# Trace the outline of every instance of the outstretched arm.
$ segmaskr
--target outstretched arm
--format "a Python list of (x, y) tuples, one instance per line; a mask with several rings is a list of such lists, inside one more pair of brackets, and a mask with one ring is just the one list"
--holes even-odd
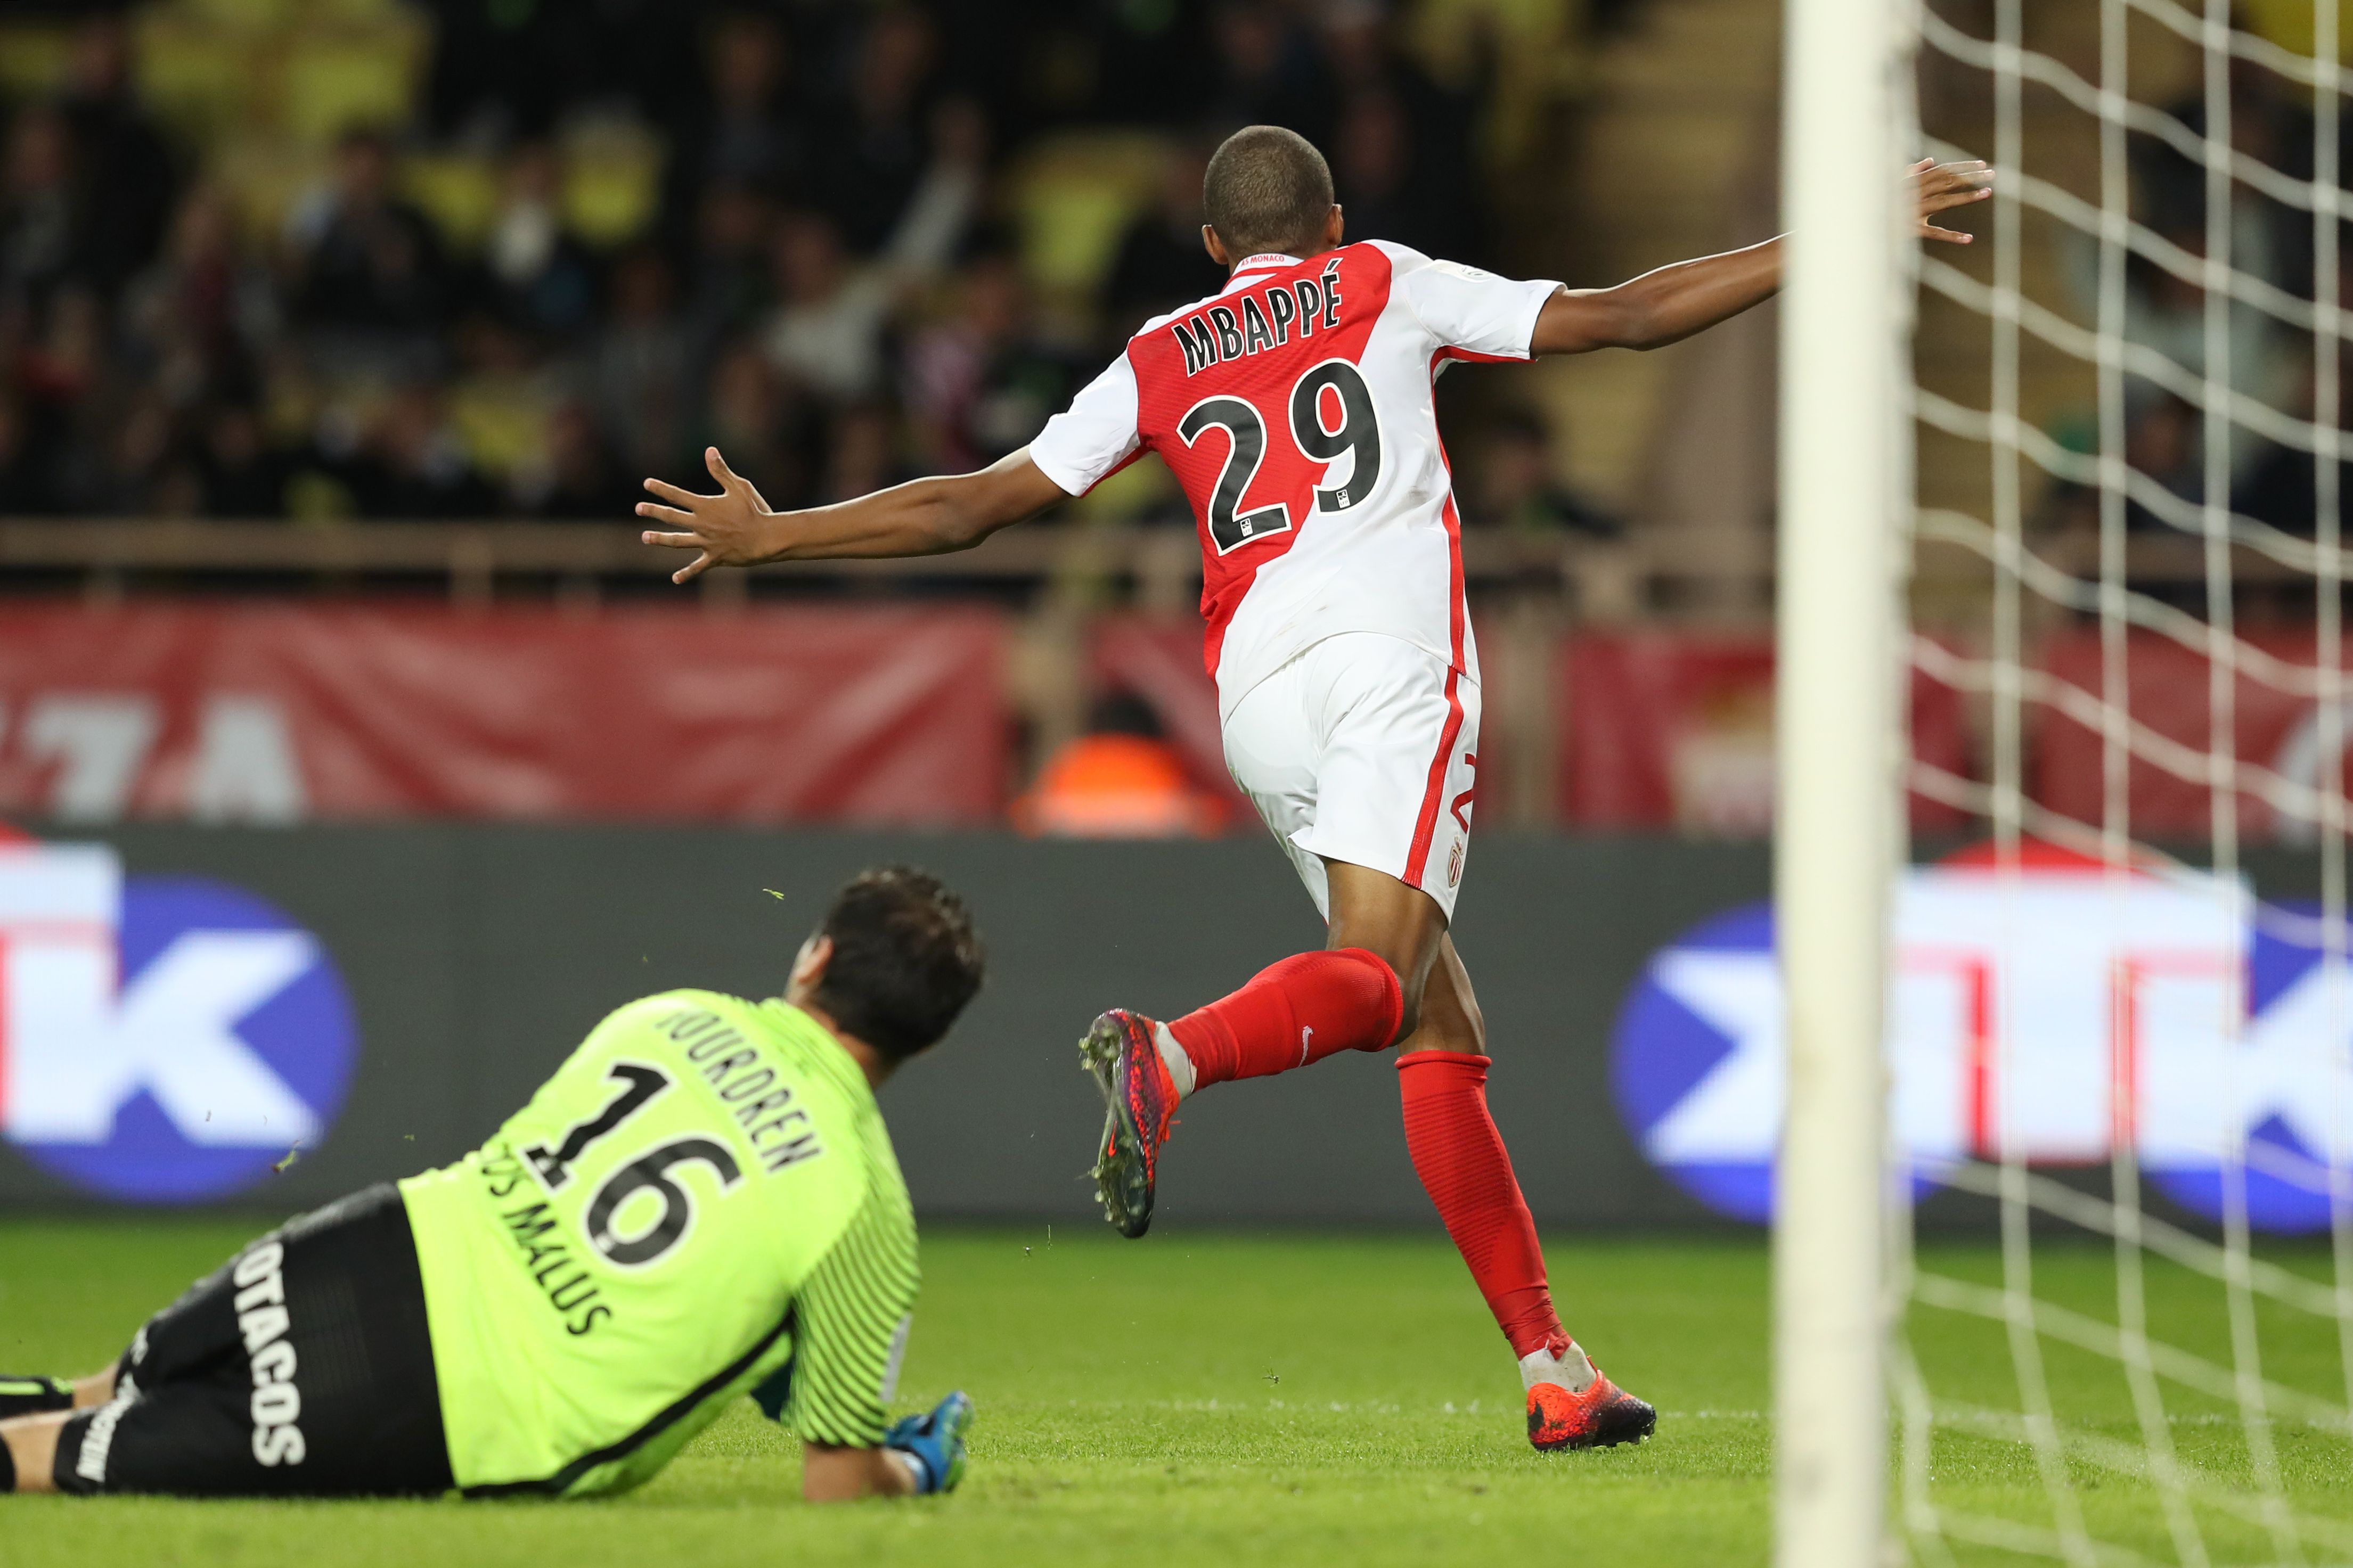
[(644, 488), (668, 503), (639, 502), (636, 513), (676, 531), (645, 531), (644, 542), (698, 552), (696, 559), (672, 575), (682, 584), (714, 565), (746, 566), (774, 561), (914, 556), (952, 552), (972, 547), (995, 531), (1068, 498), (1029, 458), (1025, 447), (975, 473), (921, 479), (838, 504), (795, 512), (773, 512), (751, 483), (732, 471), (715, 447), (705, 450), (706, 466), (721, 488), (717, 495), (701, 495), (658, 479), (647, 479)]
[[(1541, 310), (1531, 343), (1534, 353), (1577, 353), (1607, 347), (1650, 349), (1677, 342), (1752, 308), (1777, 293), (1782, 281), (1783, 241), (1778, 238), (1744, 249), (1663, 267), (1610, 289), (1556, 291)], [(1984, 163), (1941, 164), (1925, 160), (1907, 173), (1921, 237), (1968, 245), (1973, 237), (1933, 223), (1936, 215), (1989, 197), (1991, 173)]]

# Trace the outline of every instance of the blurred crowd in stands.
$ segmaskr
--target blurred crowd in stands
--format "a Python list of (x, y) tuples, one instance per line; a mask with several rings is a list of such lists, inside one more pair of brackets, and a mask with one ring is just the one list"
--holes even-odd
[[(1198, 241), (1200, 170), (1218, 136), (1250, 121), (1291, 124), (1329, 153), (1352, 229), (1475, 263), (1500, 260), (1480, 142), (1498, 47), (1472, 47), (1451, 74), (1433, 71), (1378, 0), (1276, 3), (786, 0), (744, 7), (636, 0), (174, 0), (128, 14), (6, 13), (0, 79), (11, 92), (0, 184), (0, 512), (139, 516), (442, 519), (623, 516), (643, 475), (691, 476), (712, 441), (779, 507), (852, 495), (914, 473), (966, 468), (1018, 447), (1147, 316), (1219, 285)], [(1545, 426), (1513, 415), (1491, 433), (1495, 463), (1471, 508), (1525, 526), (1608, 530), (1610, 521), (1552, 486)], [(265, 89), (263, 68), (322, 26), (338, 28), (301, 77)], [(284, 153), (300, 113), (315, 134), (307, 158)], [(1094, 133), (1056, 164), (1050, 150), (1074, 127)], [(237, 133), (248, 112), (275, 115), (266, 134)]]
[[(2233, 511), (2291, 533), (2311, 537), (2319, 515), (2316, 465), (2310, 447), (2272, 439), (2261, 428), (2327, 416), (2316, 383), (2316, 338), (2294, 319), (2324, 296), (2353, 302), (2353, 224), (2339, 225), (2334, 278), (2322, 279), (2312, 207), (2280, 199), (2280, 194), (2314, 180), (2318, 161), (2311, 93), (2243, 57), (2230, 64), (2228, 124), (2218, 131), (2243, 172), (2249, 160), (2275, 174), (2228, 181), (2228, 213), (2213, 213), (2202, 142), (2211, 132), (2203, 95), (2159, 106), (2188, 135), (2174, 140), (2136, 132), (2129, 151), (2133, 216), (2154, 242), (2135, 245), (2125, 259), (2122, 331), (2129, 350), (2161, 357), (2178, 370), (2159, 374), (2146, 358), (2128, 367), (2125, 383), (2126, 460), (2162, 495), (2143, 492), (2126, 504), (2126, 526), (2137, 531), (2197, 531), (2211, 471)], [(2094, 237), (2073, 233), (2072, 280), (2078, 320), (2099, 321), (2101, 258)], [(2095, 525), (2097, 499), (2086, 487), (2062, 484), (2053, 490), (2052, 521), (2087, 531)], [(2254, 412), (2217, 427), (2210, 452), (2200, 384), (2210, 378)], [(2239, 278), (2211, 321), (2202, 272), (2210, 258), (2225, 260)], [(2353, 355), (2341, 355), (2336, 421), (2353, 425)], [(2060, 432), (2068, 444), (2088, 453), (2099, 441), (2087, 410), (2081, 428)], [(2337, 168), (2353, 168), (2353, 118), (2348, 118)], [(2280, 8), (2239, 17), (2241, 26), (2257, 26)], [(2338, 483), (2339, 495), (2353, 496), (2353, 466)], [(2309, 38), (2277, 41), (2308, 51)], [(2227, 257), (2217, 255), (2216, 238), (2227, 236)]]

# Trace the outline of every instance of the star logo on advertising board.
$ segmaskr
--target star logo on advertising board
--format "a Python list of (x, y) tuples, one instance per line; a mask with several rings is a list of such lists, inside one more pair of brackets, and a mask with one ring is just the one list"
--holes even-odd
[[(2041, 854), (2009, 877), (1980, 861), (1913, 869), (1898, 889), (1887, 1026), (1891, 1128), (1921, 1187), (1957, 1163), (2017, 1156), (2043, 1166), (2103, 1164), (2127, 1140), (2151, 1184), (2195, 1214), (2221, 1218), (2226, 1173), (2243, 1173), (2250, 1222), (2268, 1230), (2300, 1233), (2327, 1226), (2330, 1171), (2353, 1165), (2353, 982), (2325, 963), (2318, 920), (2304, 910), (2258, 908), (2242, 882), (2200, 874), (2107, 876), (2097, 867)], [(1622, 1116), (1651, 1163), (1716, 1211), (1760, 1224), (1771, 1216), (1771, 1170), (1785, 1096), (1783, 1002), (1767, 904), (1715, 916), (1652, 957), (1622, 1005), (1613, 1040), (1612, 1089)]]
[(281, 910), (245, 890), (200, 878), (126, 877), (114, 852), (102, 846), (0, 843), (0, 1136), (39, 1167), (84, 1190), (132, 1201), (192, 1202), (232, 1194), (262, 1179), (296, 1150), (314, 1147), (340, 1109), (357, 1058), (358, 1035), (350, 1001), (326, 948)]

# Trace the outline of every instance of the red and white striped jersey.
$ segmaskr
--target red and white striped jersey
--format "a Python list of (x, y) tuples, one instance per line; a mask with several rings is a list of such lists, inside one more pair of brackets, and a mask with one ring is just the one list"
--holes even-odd
[(1383, 241), (1362, 241), (1306, 260), (1268, 254), (1244, 259), (1222, 292), (1145, 324), (1117, 360), (1045, 426), (1028, 450), (1031, 460), (1064, 491), (1079, 495), (1146, 450), (1157, 452), (1178, 479), (1196, 516), (1205, 568), (1206, 664), (1219, 683), (1222, 716), (1259, 682), (1315, 642), (1343, 632), (1376, 632), (1411, 641), (1475, 680), (1477, 662), (1465, 612), (1459, 521), (1432, 399), (1435, 376), (1450, 360), (1525, 361), (1539, 311), (1559, 283), (1510, 280)]

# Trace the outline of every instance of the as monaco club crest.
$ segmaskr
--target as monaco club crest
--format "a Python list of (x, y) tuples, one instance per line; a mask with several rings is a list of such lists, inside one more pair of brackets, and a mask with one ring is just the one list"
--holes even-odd
[(350, 1000), (325, 947), (280, 910), (246, 891), (205, 879), (125, 877), (113, 852), (104, 847), (0, 843), (0, 1135), (38, 1166), (86, 1191), (139, 1202), (191, 1202), (225, 1195), (260, 1182), (292, 1152), (314, 1147), (340, 1109), (359, 1052)]
[[(2326, 1229), (2332, 1165), (2343, 1182), (2353, 1148), (2353, 980), (2331, 984), (2317, 917), (2304, 910), (2259, 909), (2243, 883), (2201, 874), (2109, 876), (2098, 867), (2041, 852), (2011, 877), (1976, 862), (1911, 870), (1898, 891), (1887, 1041), (1892, 1131), (1923, 1185), (1957, 1163), (2016, 1155), (2038, 1165), (2101, 1164), (2127, 1139), (2151, 1184), (2189, 1210), (2218, 1221), (2224, 1214), (2224, 1180), (2243, 1175), (2250, 1222), (2278, 1233)], [(1710, 919), (1654, 956), (1623, 1004), (1613, 1039), (1613, 1090), (1622, 1116), (1650, 1161), (1718, 1213), (1761, 1224), (1771, 1216), (1771, 1167), (1784, 1101), (1783, 1014), (1769, 905), (1756, 904)]]

